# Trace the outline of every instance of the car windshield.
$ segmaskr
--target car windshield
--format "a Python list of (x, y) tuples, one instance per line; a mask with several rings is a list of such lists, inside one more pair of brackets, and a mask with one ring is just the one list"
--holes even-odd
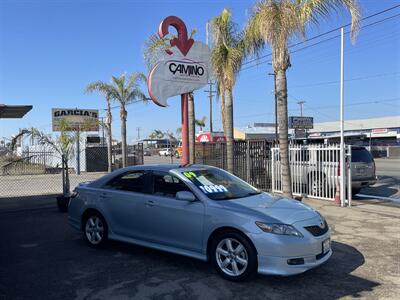
[(185, 171), (181, 173), (198, 187), (207, 197), (213, 200), (225, 200), (241, 198), (253, 195), (260, 194), (261, 192), (255, 188), (225, 171), (219, 169), (209, 168), (211, 169), (206, 169), (190, 171)]

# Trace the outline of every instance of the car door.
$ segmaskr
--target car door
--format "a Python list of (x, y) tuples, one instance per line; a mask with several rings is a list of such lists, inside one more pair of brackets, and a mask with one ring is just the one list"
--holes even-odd
[(99, 201), (107, 221), (112, 232), (123, 237), (134, 238), (138, 238), (142, 237), (143, 224), (142, 208), (147, 202), (151, 200), (150, 189), (150, 172), (143, 170), (137, 170), (135, 171), (128, 171), (110, 180), (102, 189), (99, 197)]
[(201, 252), (202, 248), (202, 239), (204, 216), (204, 204), (200, 201), (191, 202), (187, 201), (178, 200), (174, 197), (178, 191), (190, 191), (186, 184), (175, 176), (167, 172), (153, 171), (152, 176), (152, 193), (154, 205), (146, 207), (148, 219), (147, 220), (148, 224), (147, 228), (148, 236), (158, 243), (166, 245), (194, 251)]

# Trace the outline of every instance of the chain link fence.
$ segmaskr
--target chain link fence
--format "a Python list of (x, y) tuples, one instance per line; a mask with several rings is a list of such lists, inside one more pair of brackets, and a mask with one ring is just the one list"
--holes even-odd
[[(61, 155), (54, 151), (50, 151), (45, 147), (28, 147), (22, 151), (10, 151), (4, 148), (0, 153), (0, 199), (7, 199), (11, 198), (20, 199), (27, 197), (32, 198), (41, 198), (44, 196), (53, 196), (63, 194), (63, 167)], [(108, 152), (106, 146), (98, 145), (93, 146), (87, 145), (80, 150), (78, 156), (76, 152), (68, 163), (68, 174), (71, 192), (81, 182), (92, 181), (106, 174), (108, 169)], [(143, 144), (137, 144), (128, 146), (128, 153), (127, 166), (143, 164)], [(120, 146), (115, 146), (112, 150), (112, 169), (114, 170), (122, 167), (122, 151)]]

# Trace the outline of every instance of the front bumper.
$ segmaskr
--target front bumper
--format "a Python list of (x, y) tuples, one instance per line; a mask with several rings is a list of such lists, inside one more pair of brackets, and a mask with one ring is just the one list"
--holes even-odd
[[(312, 233), (305, 229), (305, 227), (318, 225), (320, 221), (319, 217), (314, 219), (294, 223), (293, 225), (303, 234), (302, 238), (290, 236), (279, 235), (264, 233), (260, 233), (250, 234), (249, 236), (257, 250), (258, 256), (258, 272), (262, 274), (288, 276), (302, 273), (308, 270), (316, 267), (326, 262), (331, 257), (332, 253), (331, 248), (323, 254), (323, 242), (330, 238), (331, 233), (330, 229), (318, 236), (314, 236)], [(300, 260), (301, 262), (297, 264), (290, 264), (287, 260)]]
[(304, 264), (298, 265), (290, 265), (287, 263), (288, 259), (295, 258), (299, 257), (280, 257), (266, 256), (258, 255), (258, 273), (266, 275), (274, 275), (287, 276), (299, 274), (304, 272), (308, 270), (319, 266), (324, 263), (330, 258), (332, 254), (332, 250), (329, 250), (324, 256), (319, 259), (315, 258), (318, 256), (314, 255), (304, 257)]

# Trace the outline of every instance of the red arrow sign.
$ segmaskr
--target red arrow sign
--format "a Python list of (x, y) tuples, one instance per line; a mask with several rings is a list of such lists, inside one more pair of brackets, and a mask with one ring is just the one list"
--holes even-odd
[[(169, 16), (163, 20), (160, 24), (158, 33), (161, 38), (165, 37), (169, 32), (167, 27), (172, 26), (177, 30), (178, 37), (170, 40), (171, 47), (175, 46), (179, 49), (184, 56), (186, 56), (195, 41), (192, 38), (188, 39), (187, 30), (186, 26), (183, 21), (179, 18), (175, 16)], [(169, 54), (172, 53), (168, 50), (165, 51)]]

